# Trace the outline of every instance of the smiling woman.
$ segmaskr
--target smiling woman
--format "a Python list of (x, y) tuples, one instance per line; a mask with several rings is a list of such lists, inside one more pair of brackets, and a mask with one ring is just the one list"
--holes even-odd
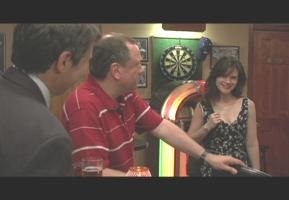
[[(257, 137), (256, 122), (256, 114), (254, 102), (247, 97), (242, 97), (242, 91), (246, 80), (246, 76), (242, 64), (234, 56), (222, 56), (216, 63), (212, 69), (206, 83), (205, 93), (203, 98), (199, 103), (195, 110), (194, 117), (191, 122), (188, 134), (194, 139), (204, 146), (208, 151), (223, 155), (230, 155), (241, 160), (247, 165), (258, 170), (260, 169), (259, 146)], [(205, 162), (202, 162), (199, 168), (199, 172), (201, 176), (221, 176), (220, 172), (213, 169)]]

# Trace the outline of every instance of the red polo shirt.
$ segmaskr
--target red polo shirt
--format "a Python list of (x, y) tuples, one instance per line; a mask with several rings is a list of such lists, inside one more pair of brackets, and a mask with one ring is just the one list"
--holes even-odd
[(74, 149), (72, 153), (74, 162), (79, 162), (81, 158), (91, 156), (103, 157), (105, 167), (121, 170), (125, 172), (128, 171), (129, 167), (134, 165), (134, 159), (133, 155), (134, 149), (134, 134), (137, 129), (139, 132), (153, 130), (161, 123), (162, 119), (158, 113), (151, 109), (147, 102), (140, 97), (135, 91), (124, 95), (116, 100), (112, 99), (97, 83), (93, 77), (89, 76), (87, 80), (73, 91), (65, 102), (61, 119), (63, 124), (69, 133), (73, 141)]

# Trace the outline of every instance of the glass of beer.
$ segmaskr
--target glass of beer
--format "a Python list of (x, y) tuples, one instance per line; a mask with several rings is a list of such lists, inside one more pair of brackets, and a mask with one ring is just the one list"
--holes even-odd
[(83, 163), (80, 162), (73, 162), (73, 166), (72, 164), (73, 168), (73, 175), (76, 176), (81, 176), (82, 172), (81, 164)]
[(86, 177), (98, 177), (102, 176), (103, 166), (103, 159), (99, 158), (83, 158), (81, 162), (81, 176)]

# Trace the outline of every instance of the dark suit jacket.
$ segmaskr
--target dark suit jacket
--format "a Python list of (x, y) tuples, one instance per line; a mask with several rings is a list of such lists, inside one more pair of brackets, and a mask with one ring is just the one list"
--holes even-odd
[(63, 176), (71, 174), (71, 159), (72, 145), (70, 137), (60, 122), (49, 110), (46, 105), (42, 94), (37, 85), (25, 74), (16, 68), (10, 67), (0, 78), (0, 176)]

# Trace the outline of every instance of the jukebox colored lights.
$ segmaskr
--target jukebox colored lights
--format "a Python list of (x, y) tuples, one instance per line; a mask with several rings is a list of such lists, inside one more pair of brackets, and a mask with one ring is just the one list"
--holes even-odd
[[(176, 117), (179, 110), (179, 109), (183, 103), (193, 95), (199, 94), (203, 92), (204, 81), (190, 81), (182, 85), (173, 90), (170, 94), (166, 99), (162, 107), (161, 112), (161, 116), (164, 118), (174, 122), (176, 121)], [(160, 140), (159, 147), (159, 176), (174, 176), (175, 156), (175, 149), (171, 146), (164, 142), (165, 141)]]

